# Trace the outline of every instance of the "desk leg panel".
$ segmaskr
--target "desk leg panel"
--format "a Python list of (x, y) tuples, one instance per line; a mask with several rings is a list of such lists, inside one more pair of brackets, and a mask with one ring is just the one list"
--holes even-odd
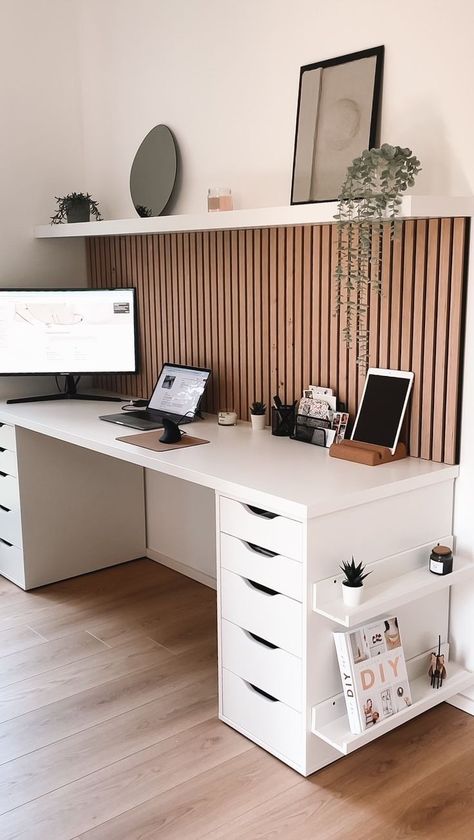
[(25, 575), (25, 588), (29, 589), (142, 557), (145, 553), (144, 471), (141, 467), (31, 431), (17, 427), (17, 445)]

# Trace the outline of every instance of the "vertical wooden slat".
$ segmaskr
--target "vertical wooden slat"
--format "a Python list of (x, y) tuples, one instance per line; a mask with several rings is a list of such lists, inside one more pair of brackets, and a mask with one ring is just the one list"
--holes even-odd
[(329, 385), (338, 394), (339, 372), (340, 317), (336, 307), (336, 286), (334, 280), (334, 271), (337, 249), (337, 230), (336, 226), (332, 226), (331, 231), (331, 247), (330, 252), (331, 256), (330, 271), (330, 315), (328, 327), (330, 334), (329, 349)]
[[(294, 317), (293, 321), (294, 335), (294, 345), (293, 360), (287, 360), (287, 366), (293, 362), (294, 378), (293, 392), (300, 397), (303, 389), (303, 385), (309, 383), (303, 383), (302, 372), (302, 347), (303, 343), (302, 326), (303, 317), (302, 302), (302, 234), (303, 228), (299, 225), (295, 230), (294, 263)], [(292, 394), (287, 394), (287, 399), (289, 402)]]
[[(466, 227), (469, 223), (462, 219), (454, 219), (453, 226), (452, 261), (447, 366), (446, 399), (445, 409), (446, 413), (445, 426), (444, 461), (449, 464), (456, 463), (458, 455), (457, 451), (458, 447), (457, 435), (459, 422), (461, 384), (460, 375), (462, 368), (463, 297), (466, 266), (466, 244), (467, 238)], [(470, 433), (469, 428), (466, 433)]]
[(426, 254), (427, 242), (427, 222), (419, 219), (416, 223), (416, 241), (414, 297), (412, 352), (411, 369), (414, 374), (414, 381), (411, 402), (410, 447), (410, 454), (415, 457), (419, 457), (421, 444), (421, 416), (423, 385), (423, 340), (425, 321)]
[(321, 314), (321, 226), (316, 226), (312, 227), (313, 235), (312, 260), (311, 266), (312, 274), (312, 292), (311, 325), (310, 329), (311, 337), (311, 344), (310, 375), (308, 384), (316, 384), (320, 381), (321, 333), (320, 324)]
[(303, 259), (302, 274), (303, 292), (302, 296), (303, 300), (303, 324), (302, 357), (302, 375), (304, 387), (311, 384), (311, 340), (312, 318), (312, 286), (311, 264), (312, 256), (312, 228), (306, 225), (303, 229)]
[(331, 317), (330, 306), (330, 287), (333, 280), (330, 269), (330, 244), (331, 230), (329, 225), (323, 225), (322, 230), (321, 277), (321, 300), (320, 323), (321, 346), (320, 367), (320, 384), (325, 387), (329, 387), (329, 322)]
[[(259, 394), (262, 400), (266, 391), (263, 380), (262, 361), (263, 354), (262, 339), (262, 283), (261, 260), (261, 241), (260, 230), (256, 229), (253, 233), (253, 268), (252, 268), (254, 283), (254, 326), (255, 336), (254, 340), (255, 350), (254, 356), (255, 374), (255, 392)], [(228, 370), (232, 369), (231, 359)], [(267, 413), (270, 409), (267, 405)]]
[(246, 272), (245, 245), (245, 232), (239, 230), (238, 235), (238, 272), (239, 306), (240, 344), (240, 393), (241, 415), (246, 421), (248, 418), (249, 404), (254, 399), (253, 395), (248, 393), (247, 380), (248, 373), (247, 362), (247, 323), (246, 300)]
[(279, 392), (278, 367), (278, 297), (277, 274), (277, 232), (274, 228), (270, 230), (269, 251), (269, 276), (270, 284), (269, 288), (270, 354), (270, 397)]
[[(261, 398), (269, 405), (274, 392), (289, 402), (300, 397), (304, 386), (316, 384), (332, 386), (354, 416), (364, 378), (356, 364), (356, 347), (348, 352), (341, 340), (342, 317), (335, 315), (334, 267), (337, 254), (336, 227), (329, 225), (246, 231), (107, 237), (87, 241), (88, 280), (92, 288), (136, 286), (142, 360), (140, 376), (100, 377), (100, 385), (125, 393), (148, 396), (164, 360), (208, 366), (214, 371), (205, 409), (233, 408), (246, 420), (250, 401)], [(454, 463), (457, 451), (467, 219), (446, 219), (403, 222), (401, 236), (392, 244), (387, 230), (382, 235), (380, 265), (372, 263), (372, 280), (380, 270), (383, 289), (382, 298), (373, 289), (369, 290), (370, 365), (414, 370), (415, 378), (411, 409), (410, 453)], [(372, 254), (378, 253), (378, 240), (374, 235)]]
[(413, 330), (413, 294), (414, 290), (415, 222), (410, 220), (405, 223), (404, 232), (403, 267), (403, 294), (401, 304), (401, 335), (400, 366), (402, 370), (411, 370), (411, 357)]
[(421, 448), (420, 452), (421, 458), (431, 459), (433, 437), (434, 376), (436, 363), (435, 329), (437, 314), (437, 282), (439, 239), (439, 219), (429, 219), (428, 226), (427, 263), (426, 286), (423, 367), (422, 415), (421, 438)]
[[(261, 267), (262, 289), (262, 358), (263, 394), (266, 394), (268, 398), (268, 406), (272, 396), (270, 372), (270, 280), (269, 253), (269, 230), (265, 229), (261, 231)], [(268, 411), (268, 420), (271, 414), (269, 406)]]
[(278, 290), (277, 295), (280, 302), (278, 309), (278, 394), (282, 402), (286, 403), (294, 392), (294, 369), (293, 365), (294, 353), (294, 286), (295, 282), (294, 261), (294, 229), (282, 229), (278, 230)]
[(443, 460), (444, 450), (445, 405), (446, 391), (447, 369), (446, 365), (448, 350), (447, 342), (450, 287), (452, 220), (444, 218), (441, 223), (439, 256), (437, 315), (435, 329), (436, 360), (435, 364), (433, 410), (433, 441), (431, 457), (438, 462)]

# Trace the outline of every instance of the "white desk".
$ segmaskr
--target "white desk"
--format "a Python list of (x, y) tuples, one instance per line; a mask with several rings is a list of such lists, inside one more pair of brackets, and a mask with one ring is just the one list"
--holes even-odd
[[(449, 579), (421, 581), (414, 590), (409, 581), (420, 580), (416, 570), (425, 566), (431, 545), (451, 539), (454, 482), (459, 468), (408, 459), (374, 469), (329, 458), (326, 450), (270, 436), (270, 431), (252, 432), (249, 424), (220, 428), (212, 417), (186, 429), (212, 442), (192, 449), (157, 453), (115, 440), (133, 430), (99, 421), (97, 415), (114, 412), (110, 404), (72, 402), (0, 405), (0, 506), (0, 572), (26, 589), (138, 557), (146, 553), (143, 467), (215, 490), (219, 635), (220, 717), (305, 775), (403, 721), (400, 716), (389, 719), (376, 733), (374, 729), (356, 742), (348, 736), (331, 631), (338, 627), (337, 609), (328, 615), (327, 605), (339, 598), (338, 564), (352, 555), (375, 568), (371, 578), (379, 588), (374, 603), (380, 603), (380, 580), (388, 587), (383, 607), (389, 610), (392, 585), (413, 680), (426, 666), (422, 655), (436, 642), (438, 631), (446, 641), (449, 634)], [(473, 678), (460, 665), (442, 698), (423, 694), (410, 709), (410, 717), (463, 689)], [(473, 571), (467, 562), (457, 570), (456, 583)], [(275, 515), (270, 519), (249, 508), (253, 505)], [(257, 551), (255, 545), (274, 553), (270, 556)], [(271, 594), (256, 588), (255, 584), (271, 588)], [(399, 571), (407, 575), (405, 590)]]

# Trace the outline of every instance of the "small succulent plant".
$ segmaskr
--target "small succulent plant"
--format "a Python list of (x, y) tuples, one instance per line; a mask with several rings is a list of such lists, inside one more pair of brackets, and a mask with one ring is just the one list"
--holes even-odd
[(250, 407), (250, 413), (253, 415), (264, 415), (266, 412), (266, 403), (259, 401), (254, 401)]
[(365, 567), (362, 562), (356, 565), (353, 555), (350, 562), (344, 561), (340, 567), (345, 576), (344, 585), (350, 587), (360, 587), (363, 585), (363, 581), (371, 572), (364, 572)]

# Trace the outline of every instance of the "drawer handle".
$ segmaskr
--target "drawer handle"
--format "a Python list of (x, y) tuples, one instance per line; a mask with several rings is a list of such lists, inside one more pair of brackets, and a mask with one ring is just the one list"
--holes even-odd
[(278, 514), (270, 512), (264, 509), (251, 505), (245, 505), (251, 512), (260, 517), (268, 519), (272, 519), (277, 518)]
[(278, 699), (265, 691), (259, 688), (255, 685), (251, 683), (248, 683), (248, 686), (255, 692), (264, 697), (272, 702), (279, 702)]
[(255, 589), (271, 596), (274, 596), (280, 594), (275, 590), (270, 588), (262, 584), (256, 582), (249, 579), (245, 579), (249, 586)]
[(247, 541), (243, 541), (253, 552), (269, 557), (273, 557), (277, 556), (277, 552), (272, 551), (268, 549), (263, 548), (257, 545)]
[(10, 509), (5, 506), (1, 504), (0, 505), (0, 509), (7, 513), (10, 513), (11, 511), (11, 509)]
[(1, 447), (0, 448), (0, 454), (3, 454), (6, 450), (5, 448)]
[(260, 644), (265, 646), (273, 650), (278, 648), (278, 646), (249, 631), (244, 630), (245, 633)]
[(9, 547), (11, 547), (14, 545), (3, 538), (0, 538), (0, 543), (1, 543)]
[(8, 474), (2, 471), (0, 471), (0, 477), (5, 478), (6, 478)]

